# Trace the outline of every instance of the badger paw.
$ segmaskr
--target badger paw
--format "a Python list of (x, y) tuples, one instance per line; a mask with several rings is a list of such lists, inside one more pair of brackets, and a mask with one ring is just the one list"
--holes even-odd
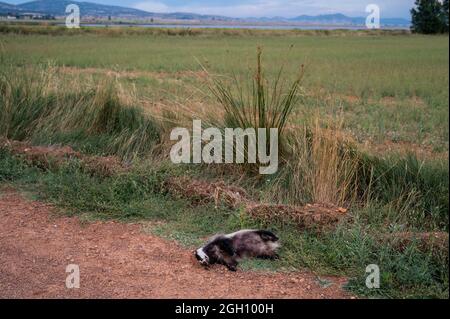
[(235, 265), (227, 265), (228, 270), (231, 271), (236, 272), (237, 270), (237, 266)]

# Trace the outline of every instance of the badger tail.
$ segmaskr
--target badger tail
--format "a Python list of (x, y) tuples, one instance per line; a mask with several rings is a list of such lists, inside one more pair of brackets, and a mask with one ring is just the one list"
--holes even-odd
[(273, 233), (269, 231), (265, 230), (259, 230), (255, 232), (265, 241), (272, 241), (274, 242), (279, 240), (279, 238)]

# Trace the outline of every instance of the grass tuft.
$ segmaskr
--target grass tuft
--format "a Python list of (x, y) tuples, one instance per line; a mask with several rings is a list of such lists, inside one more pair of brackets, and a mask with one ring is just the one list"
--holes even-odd
[(220, 104), (225, 110), (225, 123), (228, 127), (251, 128), (277, 128), (280, 137), (282, 135), (287, 122), (294, 108), (298, 104), (300, 97), (300, 86), (304, 71), (303, 64), (301, 67), (298, 76), (291, 84), (287, 84), (283, 77), (284, 71), (282, 66), (273, 82), (269, 85), (269, 81), (264, 77), (262, 62), (262, 49), (258, 47), (257, 58), (257, 68), (253, 78), (248, 92), (245, 91), (246, 84), (239, 80), (236, 75), (233, 75), (230, 83), (221, 77), (214, 77), (210, 89)]

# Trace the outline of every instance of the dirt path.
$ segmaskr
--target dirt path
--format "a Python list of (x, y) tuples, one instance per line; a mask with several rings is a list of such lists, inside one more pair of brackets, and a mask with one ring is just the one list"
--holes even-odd
[[(300, 272), (286, 274), (253, 272), (230, 273), (222, 267), (215, 267), (206, 271), (196, 263), (191, 252), (172, 242), (144, 233), (139, 224), (125, 224), (117, 222), (108, 222), (82, 223), (76, 218), (58, 217), (51, 213), (53, 207), (39, 202), (26, 200), (15, 191), (2, 189), (0, 193), (0, 298), (350, 298), (341, 288), (345, 280), (341, 278), (327, 278), (334, 283), (326, 288), (319, 285), (314, 275)], [(78, 264), (80, 268), (80, 289), (66, 289), (65, 282), (67, 274), (65, 271), (68, 264)]]

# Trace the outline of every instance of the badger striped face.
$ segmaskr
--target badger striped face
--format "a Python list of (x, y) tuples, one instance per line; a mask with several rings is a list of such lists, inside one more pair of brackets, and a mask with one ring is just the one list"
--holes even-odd
[(209, 262), (209, 258), (207, 254), (203, 251), (203, 248), (200, 248), (196, 250), (195, 255), (196, 259), (203, 265), (207, 265)]

